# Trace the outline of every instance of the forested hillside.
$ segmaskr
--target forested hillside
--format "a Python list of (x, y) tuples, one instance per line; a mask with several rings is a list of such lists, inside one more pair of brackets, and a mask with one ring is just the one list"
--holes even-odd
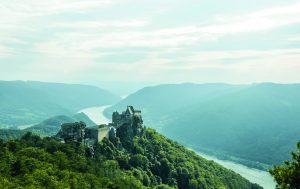
[(0, 140), (4, 140), (5, 141), (19, 139), (25, 134), (26, 134), (26, 131), (21, 130), (9, 129), (0, 129)]
[[(261, 84), (246, 85), (200, 84), (160, 85), (161, 86), (145, 88), (130, 96), (120, 102), (116, 105), (109, 108), (106, 112), (123, 109), (125, 104), (133, 104), (135, 107), (143, 109), (145, 124), (154, 127), (169, 137), (190, 146), (227, 157), (234, 156), (246, 160), (241, 162), (251, 166), (257, 166), (256, 161), (267, 165), (278, 164), (284, 160), (289, 158), (288, 153), (295, 149), (294, 144), (299, 140), (300, 130), (300, 84), (281, 84), (263, 83)], [(254, 164), (248, 162), (249, 159)]]
[(145, 129), (142, 136), (135, 136), (133, 140), (133, 145), (129, 148), (124, 148), (118, 137), (112, 140), (106, 139), (100, 143), (95, 144), (93, 154), (90, 149), (76, 143), (62, 143), (53, 139), (48, 137), (43, 139), (28, 133), (19, 140), (4, 142), (0, 140), (0, 188), (42, 188), (46, 186), (53, 189), (60, 188), (110, 188), (114, 189), (118, 188), (122, 189), (131, 188), (166, 188), (195, 189), (200, 188), (217, 189), (255, 189), (261, 187), (248, 181), (232, 171), (226, 169), (211, 161), (208, 161), (200, 157), (193, 152), (155, 132), (153, 129)]
[(115, 103), (120, 100), (120, 97), (102, 89), (96, 87), (84, 85), (67, 84), (49, 83), (25, 81), (0, 81), (0, 128), (9, 128), (21, 125), (35, 124), (44, 120), (44, 118), (59, 115), (72, 115), (81, 109), (86, 107), (106, 105)]
[(81, 121), (85, 122), (88, 127), (94, 126), (98, 125), (92, 121), (88, 116), (83, 113), (79, 113), (72, 116), (65, 116), (63, 115), (59, 116), (55, 116), (48, 119), (38, 124), (33, 126), (23, 130), (29, 132), (31, 132), (37, 134), (41, 136), (52, 136), (56, 134), (58, 134), (57, 133), (61, 127), (62, 124), (65, 123), (79, 122)]
[(60, 129), (62, 124), (65, 123), (79, 122), (81, 121), (85, 122), (88, 127), (96, 126), (96, 122), (95, 124), (88, 116), (83, 113), (79, 113), (72, 116), (64, 116), (66, 115), (55, 116), (45, 120), (40, 123), (28, 128), (22, 130), (10, 129), (0, 129), (0, 139), (2, 139), (6, 141), (9, 140), (15, 139), (19, 139), (25, 134), (28, 132), (31, 132), (42, 137), (56, 135), (59, 130)]
[(105, 114), (108, 118), (114, 110), (121, 110), (129, 104), (142, 110), (144, 115), (144, 119), (148, 122), (153, 121), (153, 124), (157, 124), (157, 122), (161, 122), (172, 117), (169, 116), (175, 112), (181, 112), (190, 106), (196, 103), (200, 102), (204, 102), (218, 97), (223, 95), (232, 93), (243, 89), (249, 87), (246, 85), (238, 85), (216, 84), (205, 84), (201, 85), (189, 83), (184, 84), (170, 84), (160, 85), (152, 87), (146, 87), (140, 90), (135, 93), (130, 95), (123, 100), (119, 102), (115, 105), (105, 110)]

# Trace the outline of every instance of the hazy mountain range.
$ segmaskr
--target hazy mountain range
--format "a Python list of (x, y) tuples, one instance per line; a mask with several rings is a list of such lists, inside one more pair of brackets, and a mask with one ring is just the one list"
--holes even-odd
[(60, 115), (72, 115), (81, 109), (88, 107), (106, 105), (115, 103), (121, 99), (120, 97), (108, 91), (93, 86), (70, 84), (51, 83), (27, 81), (0, 81), (0, 128), (9, 128), (22, 125), (34, 124), (44, 120), (45, 118)]
[(62, 124), (65, 123), (72, 123), (82, 121), (89, 127), (98, 125), (92, 121), (88, 116), (83, 113), (79, 113), (72, 116), (64, 116), (66, 115), (55, 116), (45, 120), (42, 122), (26, 129), (23, 130), (27, 132), (32, 132), (40, 135), (41, 136), (52, 136), (57, 134), (60, 129)]
[(71, 123), (83, 121), (87, 126), (88, 127), (96, 126), (97, 124), (92, 121), (88, 116), (83, 113), (78, 113), (72, 116), (60, 115), (49, 118), (37, 124), (27, 128), (21, 130), (17, 129), (0, 129), (0, 139), (6, 140), (13, 139), (19, 139), (25, 134), (28, 132), (31, 132), (35, 134), (39, 135), (43, 137), (48, 136), (53, 136), (57, 134), (63, 123)]
[[(190, 147), (228, 159), (229, 158), (244, 164), (264, 169), (273, 164), (278, 164), (289, 157), (289, 152), (294, 150), (294, 144), (299, 140), (300, 130), (300, 84), (279, 84), (267, 83), (247, 85), (233, 85), (217, 83), (213, 84), (168, 84), (144, 88), (122, 100), (119, 96), (105, 90), (92, 86), (20, 81), (10, 82), (1, 81), (0, 86), (0, 128), (18, 128), (15, 126), (31, 124), (35, 125), (20, 132), (30, 131), (44, 135), (55, 134), (62, 123), (81, 120), (90, 125), (95, 125), (86, 115), (82, 114), (73, 115), (80, 109), (93, 106), (100, 106), (110, 104), (116, 104), (105, 110), (106, 117), (111, 117), (111, 113), (116, 110), (121, 111), (128, 105), (132, 105), (136, 108), (142, 109), (145, 125), (157, 129), (162, 133)], [(13, 130), (9, 131), (2, 130), (3, 135), (18, 136), (18, 131)]]
[(243, 85), (211, 84), (193, 84), (161, 85), (153, 87), (146, 87), (133, 94), (106, 110), (106, 116), (115, 110), (122, 110), (125, 106), (129, 104), (141, 109), (144, 115), (145, 124), (149, 126), (157, 129), (168, 136), (194, 148), (204, 149), (209, 152), (228, 157), (232, 156), (252, 161), (254, 167), (257, 162), (268, 165), (281, 163), (284, 160), (289, 158), (289, 152), (294, 150), (294, 144), (299, 140), (300, 132), (300, 84), (284, 84), (262, 83), (263, 84)]

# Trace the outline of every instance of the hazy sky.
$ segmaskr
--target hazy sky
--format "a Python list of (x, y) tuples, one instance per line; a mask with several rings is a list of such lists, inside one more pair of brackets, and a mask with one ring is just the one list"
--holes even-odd
[(186, 1), (180, 0), (44, 0), (0, 0), (0, 80), (34, 80), (81, 83), (92, 83), (96, 81), (123, 81), (162, 82), (166, 83), (177, 82), (216, 82), (245, 83), (271, 81), (276, 82), (300, 82), (300, 1), (292, 0), (190, 0)]

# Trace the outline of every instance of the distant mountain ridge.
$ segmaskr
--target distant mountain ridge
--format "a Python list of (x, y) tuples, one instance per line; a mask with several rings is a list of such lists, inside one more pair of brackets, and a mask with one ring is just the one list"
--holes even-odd
[(87, 126), (88, 127), (96, 126), (97, 124), (92, 121), (88, 116), (83, 113), (79, 113), (72, 116), (67, 116), (63, 115), (57, 116), (52, 117), (38, 124), (33, 126), (23, 130), (25, 131), (35, 133), (40, 135), (41, 136), (54, 136), (58, 132), (61, 127), (62, 124), (65, 123), (69, 123), (80, 122), (80, 121), (84, 122)]
[(252, 161), (270, 165), (273, 164), (279, 164), (284, 160), (289, 158), (288, 153), (294, 149), (294, 144), (299, 140), (300, 132), (300, 84), (285, 84), (263, 83), (262, 84), (244, 85), (212, 84), (192, 84), (162, 85), (145, 88), (129, 96), (115, 105), (106, 110), (106, 114), (123, 108), (125, 104), (131, 104), (140, 109), (144, 112), (144, 119), (147, 126), (153, 127), (171, 138), (194, 147), (198, 147), (210, 151), (214, 151), (220, 154), (226, 154)]
[(73, 84), (51, 83), (31, 81), (0, 81), (0, 128), (7, 128), (19, 125), (24, 125), (37, 123), (41, 121), (46, 117), (49, 117), (57, 115), (72, 115), (81, 109), (93, 106), (99, 106), (113, 104), (119, 101), (121, 97), (102, 89), (93, 86)]
[[(105, 114), (108, 118), (114, 110), (120, 110), (130, 104), (141, 109), (145, 115), (145, 119), (148, 121), (160, 121), (166, 119), (172, 112), (179, 111), (197, 102), (201, 102), (206, 101), (213, 98), (238, 91), (248, 87), (248, 85), (230, 85), (221, 83), (203, 84), (186, 83), (182, 84), (167, 84), (159, 85), (151, 87), (146, 87), (128, 96), (124, 99), (113, 106), (105, 110)], [(157, 106), (160, 106), (158, 111)]]
[(98, 125), (92, 121), (86, 114), (82, 113), (78, 113), (72, 116), (60, 115), (49, 118), (45, 120), (38, 124), (32, 126), (28, 128), (20, 130), (14, 129), (0, 129), (0, 139), (6, 140), (10, 140), (19, 139), (25, 134), (28, 132), (31, 132), (42, 137), (50, 136), (54, 136), (58, 132), (61, 127), (62, 123), (69, 123), (80, 122), (80, 121), (84, 122), (87, 126), (88, 127), (92, 127)]

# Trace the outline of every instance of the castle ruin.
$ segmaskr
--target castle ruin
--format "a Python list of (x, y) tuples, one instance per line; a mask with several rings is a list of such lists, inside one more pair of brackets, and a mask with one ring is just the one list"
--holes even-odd
[(62, 124), (60, 130), (55, 137), (65, 141), (66, 142), (72, 141), (76, 142), (81, 143), (88, 146), (92, 146), (95, 142), (99, 142), (106, 138), (110, 139), (116, 137), (119, 129), (122, 133), (124, 129), (130, 135), (135, 135), (140, 133), (142, 128), (143, 122), (140, 110), (136, 110), (131, 106), (127, 106), (127, 109), (120, 114), (119, 112), (113, 112), (112, 117), (112, 122), (107, 125), (103, 124), (99, 126), (90, 127), (86, 127), (86, 125), (84, 122), (66, 123)]
[(134, 118), (138, 118), (142, 121), (141, 112), (140, 110), (136, 110), (132, 107), (134, 106), (127, 106), (127, 108), (125, 112), (124, 110), (121, 114), (118, 112), (117, 111), (113, 112), (112, 117), (112, 123), (109, 125), (115, 126), (113, 127), (117, 128), (123, 125), (124, 124), (132, 124), (134, 122)]

